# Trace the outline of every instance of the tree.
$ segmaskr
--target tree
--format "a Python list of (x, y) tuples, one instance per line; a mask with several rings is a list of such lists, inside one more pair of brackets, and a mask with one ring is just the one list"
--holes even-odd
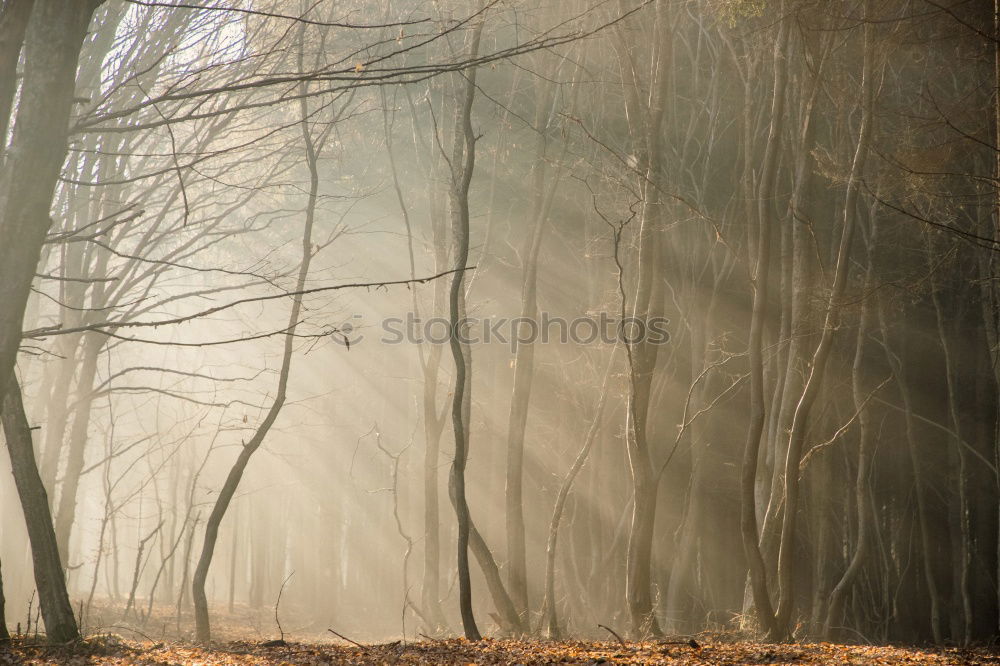
[[(8, 240), (0, 247), (0, 298), (5, 305), (0, 311), (0, 396), (7, 444), (31, 540), (36, 581), (49, 639), (55, 642), (74, 640), (79, 634), (70, 604), (55, 543), (46, 495), (37, 471), (30, 434), (14, 372), (26, 303), (50, 220), (49, 216), (53, 193), (65, 153), (77, 64), (89, 21), (99, 3), (92, 0), (68, 4), (50, 0), (35, 2), (24, 35), (24, 76), (14, 124), (10, 150), (0, 170), (0, 236)], [(8, 46), (4, 66), (16, 61), (15, 48)], [(8, 18), (8, 11), (27, 11), (5, 2), (4, 19)], [(9, 100), (13, 93), (4, 91), (4, 98)]]
[[(663, 283), (661, 276), (664, 215), (663, 176), (663, 123), (670, 72), (668, 54), (671, 46), (669, 10), (666, 5), (656, 4), (647, 40), (631, 40), (624, 25), (616, 26), (616, 52), (626, 78), (625, 103), (627, 116), (638, 120), (640, 131), (634, 139), (635, 177), (640, 207), (637, 240), (638, 247), (635, 286), (629, 314), (635, 321), (646, 321), (662, 315)], [(634, 495), (626, 558), (626, 597), (632, 632), (637, 636), (659, 636), (662, 632), (653, 610), (651, 568), (658, 489), (653, 466), (654, 451), (649, 443), (651, 432), (649, 421), (652, 385), (659, 348), (645, 339), (625, 342), (629, 376), (626, 445)], [(638, 63), (649, 62), (647, 71)], [(640, 51), (648, 47), (648, 55)]]
[[(873, 29), (870, 23), (865, 26), (864, 60), (861, 78), (861, 120), (856, 147), (846, 188), (843, 220), (834, 273), (820, 340), (813, 354), (809, 374), (796, 407), (792, 422), (784, 471), (784, 506), (778, 566), (779, 602), (774, 615), (779, 632), (788, 632), (794, 600), (793, 591), (793, 568), (799, 485), (799, 469), (807, 420), (822, 383), (840, 316), (847, 277), (857, 216), (856, 206), (870, 144), (872, 128), (872, 109), (875, 86)], [(866, 2), (865, 17), (873, 16), (871, 2)]]
[[(469, 413), (471, 380), (469, 376), (470, 355), (467, 343), (463, 342), (467, 334), (464, 303), (464, 278), (469, 256), (469, 192), (475, 167), (475, 146), (477, 138), (472, 125), (472, 109), (476, 87), (476, 68), (465, 74), (455, 114), (452, 155), (449, 162), (451, 169), (450, 210), (452, 226), (454, 269), (449, 292), (450, 346), (456, 370), (456, 378), (451, 410), (455, 449), (451, 470), (449, 487), (458, 525), (457, 560), (459, 587), (459, 604), (464, 633), (468, 640), (479, 640), (481, 636), (473, 612), (470, 568), (468, 555), (471, 526), (470, 513), (465, 490), (465, 475), (469, 444)], [(473, 59), (478, 55), (483, 23), (479, 22), (473, 29), (469, 51)]]
[(759, 451), (765, 423), (764, 367), (763, 328), (765, 324), (771, 263), (771, 226), (772, 212), (770, 204), (774, 197), (774, 184), (784, 118), (785, 88), (787, 80), (785, 54), (788, 41), (788, 20), (782, 20), (774, 51), (774, 83), (768, 136), (763, 161), (757, 213), (756, 257), (752, 274), (753, 300), (749, 339), (749, 352), (751, 385), (749, 426), (743, 461), (741, 491), (741, 532), (758, 619), (772, 640), (782, 640), (785, 631), (780, 621), (776, 621), (767, 586), (766, 573), (758, 545), (755, 492)]
[[(309, 123), (310, 114), (307, 100), (304, 94), (299, 98), (300, 124), (306, 164), (309, 172), (309, 187), (301, 239), (301, 256), (284, 341), (276, 393), (267, 413), (248, 442), (243, 443), (240, 453), (230, 470), (206, 522), (204, 541), (192, 581), (192, 597), (195, 605), (196, 637), (201, 642), (210, 642), (211, 634), (208, 603), (205, 586), (217, 541), (220, 526), (252, 456), (262, 444), (278, 417), (285, 402), (292, 361), (295, 335), (301, 316), (303, 296), (311, 262), (314, 255), (313, 232), (319, 188), (319, 174), (318, 165), (323, 145), (324, 132), (317, 139)], [(300, 40), (299, 65), (301, 71), (303, 64), (302, 42)], [(306, 83), (299, 86), (305, 93)]]
[(21, 399), (20, 387), (15, 379), (11, 379), (0, 416), (16, 485), (30, 540), (35, 581), (48, 640), (55, 643), (65, 643), (79, 638), (79, 631), (67, 591), (46, 493), (35, 464), (31, 432)]
[(5, 608), (5, 599), (3, 593), (3, 587), (2, 574), (0, 574), (0, 643), (9, 641), (10, 637), (6, 623)]

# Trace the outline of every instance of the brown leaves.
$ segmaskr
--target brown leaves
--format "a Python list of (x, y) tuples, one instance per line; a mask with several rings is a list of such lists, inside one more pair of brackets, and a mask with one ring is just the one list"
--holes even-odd
[(411, 643), (395, 642), (368, 646), (325, 643), (288, 643), (284, 645), (238, 642), (207, 648), (181, 643), (169, 644), (121, 640), (111, 644), (100, 641), (86, 641), (71, 647), (40, 646), (17, 642), (0, 648), (0, 664), (194, 664), (243, 666), (281, 664), (379, 664), (450, 664), (456, 666), (512, 664), (584, 664), (608, 666), (620, 664), (690, 664), (694, 665), (783, 664), (1000, 664), (1000, 652), (983, 649), (929, 649), (838, 645), (826, 643), (776, 645), (750, 642), (717, 642), (701, 645), (694, 641), (652, 641), (619, 643), (615, 641), (550, 641), (490, 640), (467, 642), (463, 638)]

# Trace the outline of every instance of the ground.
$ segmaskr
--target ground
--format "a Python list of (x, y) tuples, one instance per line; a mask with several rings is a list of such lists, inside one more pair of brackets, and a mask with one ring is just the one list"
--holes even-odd
[(461, 639), (429, 640), (407, 643), (396, 642), (361, 646), (344, 643), (290, 643), (271, 647), (259, 642), (231, 642), (204, 648), (188, 643), (130, 641), (115, 635), (104, 635), (67, 647), (43, 645), (27, 640), (0, 646), (0, 664), (181, 665), (347, 664), (355, 665), (410, 664), (608, 664), (689, 664), (694, 665), (759, 664), (1000, 664), (1000, 650), (983, 648), (969, 649), (946, 648), (880, 647), (818, 643), (775, 645), (746, 641), (697, 643), (693, 646), (683, 642), (567, 642), (492, 640), (469, 642)]

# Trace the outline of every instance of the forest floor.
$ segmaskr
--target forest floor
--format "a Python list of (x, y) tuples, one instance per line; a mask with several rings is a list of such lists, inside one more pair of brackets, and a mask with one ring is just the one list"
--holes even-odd
[(757, 664), (1000, 664), (1000, 650), (983, 648), (965, 649), (843, 645), (826, 643), (769, 644), (745, 641), (706, 642), (695, 647), (686, 643), (651, 642), (549, 641), (485, 640), (471, 643), (462, 639), (429, 640), (407, 643), (396, 642), (367, 645), (324, 643), (294, 643), (272, 646), (259, 642), (234, 641), (205, 648), (190, 643), (133, 641), (110, 633), (69, 646), (46, 646), (34, 641), (23, 640), (0, 646), (0, 664), (33, 664), (158, 665), (203, 664), (207, 665), (332, 664), (370, 665), (395, 664), (526, 664), (690, 664), (694, 665)]
[[(772, 644), (753, 641), (747, 632), (722, 628), (679, 639), (652, 641), (584, 640), (563, 641), (491, 639), (472, 642), (456, 638), (385, 642), (372, 633), (363, 613), (357, 613), (353, 624), (343, 617), (342, 636), (304, 610), (293, 607), (281, 613), (286, 631), (275, 620), (277, 609), (257, 609), (244, 605), (213, 608), (212, 634), (215, 642), (205, 647), (194, 642), (193, 619), (187, 612), (175, 617), (174, 609), (158, 605), (151, 607), (149, 614), (125, 615), (119, 603), (98, 603), (85, 615), (86, 640), (66, 646), (45, 645), (44, 636), (33, 635), (37, 630), (37, 607), (33, 623), (29, 607), (25, 621), (30, 629), (10, 643), (0, 645), (0, 664), (143, 665), (212, 665), (248, 666), (289, 664), (410, 665), (442, 664), (449, 665), (575, 664), (608, 666), (629, 664), (700, 665), (771, 664), (911, 664), (1000, 665), (1000, 647), (963, 649), (946, 647), (878, 646), (819, 643)], [(281, 635), (288, 642), (271, 640)]]

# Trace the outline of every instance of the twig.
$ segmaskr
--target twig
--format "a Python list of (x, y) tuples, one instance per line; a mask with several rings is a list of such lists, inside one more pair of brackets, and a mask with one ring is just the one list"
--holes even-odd
[(284, 580), (279, 589), (274, 610), (276, 624), (279, 630), (280, 640), (284, 643), (284, 633), (279, 618), (279, 609), (281, 596), (284, 588), (288, 581), (295, 573), (293, 569)]
[(141, 631), (131, 626), (115, 624), (113, 625), (108, 625), (107, 629), (116, 629), (124, 631), (127, 631), (140, 636), (146, 639), (151, 642), (157, 642), (152, 637)]
[(116, 338), (110, 331), (116, 331), (127, 328), (148, 327), (156, 328), (163, 326), (179, 324), (209, 316), (242, 305), (292, 297), (297, 297), (338, 290), (361, 288), (372, 289), (383, 289), (393, 286), (425, 284), (434, 280), (456, 273), (475, 269), (477, 266), (465, 266), (414, 279), (407, 279), (372, 282), (358, 282), (303, 289), (255, 297), (250, 297), (239, 299), (195, 313), (153, 321), (106, 321), (75, 327), (64, 328), (62, 323), (23, 332), (22, 338), (39, 338), (91, 331), (101, 332)]
[(333, 630), (328, 628), (328, 631), (338, 637), (360, 648), (364, 649), (367, 647)]
[(893, 377), (890, 375), (871, 391), (858, 407), (850, 418), (827, 440), (810, 448), (802, 458), (799, 464), (799, 469), (800, 475), (806, 467), (814, 455), (836, 442), (839, 438), (854, 422), (880, 389), (884, 387)]
[(602, 624), (598, 624), (598, 627), (604, 629), (612, 634), (620, 643), (623, 647), (627, 647), (627, 645), (623, 638), (614, 630), (607, 626)]

